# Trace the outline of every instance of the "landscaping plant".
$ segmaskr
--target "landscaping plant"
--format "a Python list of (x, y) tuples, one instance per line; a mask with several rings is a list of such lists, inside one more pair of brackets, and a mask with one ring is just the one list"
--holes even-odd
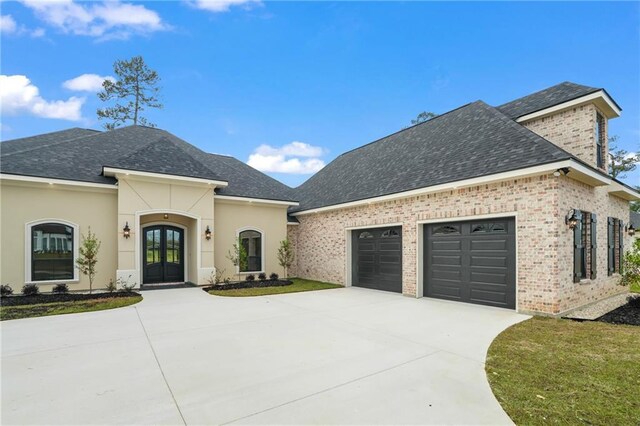
[(27, 284), (23, 286), (22, 290), (22, 294), (25, 296), (35, 296), (37, 295), (41, 292), (36, 284)]
[(54, 286), (52, 290), (52, 293), (59, 294), (67, 294), (69, 291), (68, 285), (66, 283), (62, 283)]
[(250, 274), (245, 277), (245, 279), (246, 281), (251, 282), (255, 281), (255, 275), (251, 274)]
[(267, 277), (265, 273), (260, 273), (258, 276), (259, 281), (266, 281)]
[(77, 266), (81, 273), (88, 276), (89, 280), (89, 293), (92, 293), (93, 282), (97, 272), (96, 265), (98, 261), (97, 257), (101, 243), (97, 238), (95, 234), (91, 232), (91, 228), (89, 227), (87, 235), (82, 234), (82, 243), (79, 248), (79, 257), (76, 261)]
[(282, 241), (281, 240), (277, 255), (279, 264), (284, 270), (284, 277), (287, 278), (287, 272), (290, 267), (293, 263), (295, 256), (294, 252), (289, 240), (286, 239)]
[(271, 273), (269, 277), (271, 281), (277, 281), (279, 277), (280, 276), (276, 273)]
[(239, 237), (236, 242), (233, 244), (232, 249), (227, 252), (226, 258), (230, 260), (233, 265), (237, 268), (238, 272), (238, 279), (240, 282), (240, 272), (246, 269), (248, 265), (248, 255), (246, 250)]
[(115, 281), (112, 279), (110, 279), (106, 287), (107, 292), (112, 293), (116, 291), (117, 291), (117, 281)]
[(624, 254), (622, 277), (620, 284), (623, 285), (636, 286), (640, 285), (640, 239), (635, 239), (631, 249)]
[(8, 296), (13, 294), (13, 290), (11, 286), (9, 284), (5, 284), (0, 286), (0, 296), (3, 297)]

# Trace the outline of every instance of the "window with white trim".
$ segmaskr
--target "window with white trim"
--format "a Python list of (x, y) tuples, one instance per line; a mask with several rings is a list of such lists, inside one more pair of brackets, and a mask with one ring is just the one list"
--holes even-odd
[(243, 268), (240, 268), (240, 272), (258, 272), (263, 271), (262, 262), (262, 233), (256, 230), (246, 230), (239, 233), (239, 238), (247, 256), (247, 261)]
[(52, 221), (34, 223), (28, 226), (28, 236), (30, 243), (28, 249), (28, 274), (26, 278), (29, 282), (75, 280), (77, 276), (75, 266), (75, 253), (77, 241), (77, 229), (74, 225)]

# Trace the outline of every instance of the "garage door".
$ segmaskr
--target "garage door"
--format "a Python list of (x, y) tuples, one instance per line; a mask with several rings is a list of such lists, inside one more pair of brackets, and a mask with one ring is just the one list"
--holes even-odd
[(425, 227), (424, 289), (424, 296), (515, 309), (515, 218), (500, 219), (431, 224)]
[(352, 231), (352, 285), (373, 289), (397, 292), (402, 292), (402, 227), (389, 227), (387, 228), (379, 228), (356, 230)]

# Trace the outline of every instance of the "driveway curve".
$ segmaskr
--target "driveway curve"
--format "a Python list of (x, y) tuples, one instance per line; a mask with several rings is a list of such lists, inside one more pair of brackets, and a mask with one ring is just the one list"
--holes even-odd
[(487, 424), (512, 424), (491, 393), (484, 371), (485, 356), (490, 343), (502, 330), (529, 317), (506, 310), (428, 299), (414, 299), (383, 292), (353, 288), (248, 298), (211, 297), (199, 288), (146, 291), (142, 303), (110, 311), (8, 321), (1, 324), (2, 424)]

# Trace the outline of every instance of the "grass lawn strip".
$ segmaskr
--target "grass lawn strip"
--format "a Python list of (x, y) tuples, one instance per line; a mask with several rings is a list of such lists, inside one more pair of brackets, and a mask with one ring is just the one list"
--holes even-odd
[(486, 365), (488, 380), (498, 401), (516, 424), (536, 425), (561, 424), (593, 424), (610, 425), (637, 424), (640, 411), (640, 375), (637, 370), (640, 363), (640, 331), (637, 326), (615, 325), (598, 322), (579, 322), (549, 318), (535, 317), (507, 329), (496, 338), (489, 349)]
[(242, 289), (220, 290), (211, 290), (207, 293), (218, 296), (239, 297), (256, 296), (269, 295), (289, 293), (320, 290), (329, 289), (340, 288), (344, 287), (340, 285), (296, 278), (291, 278), (292, 284), (286, 286), (268, 287), (246, 288)]
[(122, 307), (137, 303), (142, 300), (142, 296), (133, 296), (129, 297), (121, 297), (94, 299), (63, 302), (45, 303), (29, 305), (9, 306), (4, 306), (0, 307), (0, 320), (8, 320), (73, 313), (90, 312), (110, 309)]

